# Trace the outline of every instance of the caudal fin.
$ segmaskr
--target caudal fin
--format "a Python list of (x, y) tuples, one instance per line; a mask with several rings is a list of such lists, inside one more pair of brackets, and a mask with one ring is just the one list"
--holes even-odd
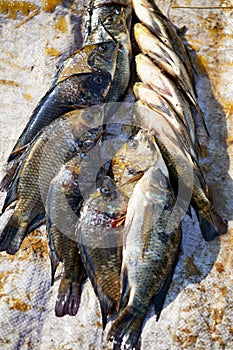
[(139, 338), (141, 333), (142, 325), (145, 317), (145, 313), (140, 312), (131, 306), (127, 306), (120, 314), (119, 316), (113, 324), (108, 334), (108, 341), (112, 340), (116, 344), (115, 348), (119, 347), (124, 343), (124, 349), (135, 349), (138, 345)]
[(214, 209), (212, 209), (207, 212), (203, 214), (204, 213), (197, 212), (197, 214), (199, 221), (200, 227), (203, 237), (206, 241), (210, 241), (221, 235), (225, 234), (226, 233), (228, 229), (228, 225)]
[(3, 230), (0, 236), (0, 251), (5, 251), (9, 254), (14, 255), (19, 249), (27, 233), (28, 224), (25, 222), (21, 222), (19, 215), (16, 211), (15, 211), (10, 218)]
[(72, 282), (72, 279), (62, 278), (61, 282), (60, 283), (55, 308), (55, 313), (57, 317), (62, 317), (67, 314), (67, 315), (74, 316), (77, 314), (79, 308), (81, 292), (81, 285), (80, 285), (76, 282)]

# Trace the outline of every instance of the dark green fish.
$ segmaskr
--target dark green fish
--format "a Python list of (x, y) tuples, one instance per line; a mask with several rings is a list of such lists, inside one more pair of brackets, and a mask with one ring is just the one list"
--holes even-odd
[(110, 89), (107, 98), (107, 102), (113, 102), (121, 100), (128, 86), (130, 77), (131, 49), (130, 33), (132, 10), (131, 2), (113, 1), (100, 2), (98, 1), (91, 1), (89, 6), (90, 8), (85, 20), (85, 30), (84, 43), (87, 44), (101, 42), (111, 40), (115, 40), (119, 45), (119, 49), (117, 55), (116, 68)]
[(126, 212), (127, 200), (123, 195), (112, 179), (105, 175), (99, 182), (98, 190), (90, 194), (89, 198), (84, 202), (77, 228), (77, 236), (80, 252), (87, 274), (91, 281), (92, 285), (99, 300), (102, 314), (103, 329), (105, 328), (108, 314), (118, 307), (120, 296), (120, 274), (122, 254), (122, 239), (123, 227), (121, 224)]
[(143, 322), (147, 313), (149, 305), (153, 297), (159, 296), (160, 304), (155, 303), (155, 308), (158, 316), (161, 311), (167, 290), (169, 285), (166, 281), (170, 281), (172, 276), (179, 251), (181, 239), (180, 221), (175, 222), (172, 216), (172, 212), (175, 202), (175, 197), (169, 182), (168, 170), (158, 149), (159, 158), (157, 163), (146, 171), (135, 187), (132, 195), (129, 201), (128, 206), (124, 230), (123, 251), (123, 258), (121, 272), (121, 292), (120, 311), (118, 316), (112, 325), (108, 335), (108, 340), (113, 340), (117, 345), (113, 348), (130, 349), (134, 349), (138, 342), (141, 333)]
[(61, 317), (67, 314), (73, 316), (77, 314), (79, 306), (81, 293), (81, 286), (86, 277), (84, 266), (83, 266), (75, 237), (75, 226), (77, 222), (80, 209), (82, 204), (83, 198), (79, 188), (78, 177), (81, 161), (81, 156), (78, 154), (65, 164), (51, 182), (47, 199), (46, 212), (46, 219), (50, 250), (50, 256), (52, 272), (52, 285), (56, 269), (60, 261), (63, 263), (63, 269), (62, 278), (59, 287), (55, 308), (55, 312), (56, 316)]
[(159, 113), (154, 111), (145, 104), (140, 101), (138, 101), (135, 106), (135, 122), (142, 127), (151, 131), (154, 135), (157, 144), (164, 158), (168, 168), (172, 185), (181, 202), (181, 207), (183, 204), (185, 212), (187, 210), (190, 202), (196, 212), (199, 219), (200, 226), (204, 239), (208, 241), (213, 239), (227, 232), (227, 225), (213, 207), (213, 206), (209, 197), (209, 190), (198, 164), (191, 156), (190, 152), (183, 140), (179, 137), (171, 124)]
[[(3, 211), (10, 205), (15, 202), (14, 212), (0, 235), (0, 251), (6, 250), (10, 254), (14, 254), (19, 248), (32, 223), (37, 222), (39, 217), (44, 216), (44, 205), (46, 201), (50, 183), (53, 178), (62, 165), (80, 150), (77, 146), (78, 139), (82, 139), (82, 134), (87, 133), (87, 137), (91, 137), (90, 141), (94, 141), (100, 132), (103, 119), (103, 109), (100, 107), (94, 107), (84, 110), (77, 110), (69, 113), (59, 118), (52, 123), (37, 136), (26, 152), (18, 168), (12, 183), (10, 187), (4, 204)], [(93, 128), (93, 132), (88, 131)]]
[(116, 42), (111, 39), (110, 41), (93, 44), (84, 46), (80, 49), (75, 52), (69, 57), (65, 61), (59, 69), (53, 81), (52, 86), (56, 85), (60, 82), (72, 76), (77, 74), (84, 73), (106, 71), (110, 73), (112, 78), (113, 78), (116, 68), (116, 60), (119, 46)]
[(22, 153), (24, 153), (28, 145), (40, 130), (53, 121), (53, 120), (69, 111), (79, 108), (92, 105), (97, 105), (103, 102), (106, 95), (109, 89), (111, 81), (111, 75), (107, 72), (95, 72), (90, 73), (85, 73), (74, 75), (60, 82), (49, 91), (42, 99), (34, 111), (28, 123), (16, 144), (8, 160), (8, 165), (7, 172), (0, 185), (0, 189), (7, 189), (18, 166)]

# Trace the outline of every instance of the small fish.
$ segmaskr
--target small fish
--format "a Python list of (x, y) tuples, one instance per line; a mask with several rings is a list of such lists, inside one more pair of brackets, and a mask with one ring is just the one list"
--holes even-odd
[(122, 192), (126, 195), (127, 198), (130, 198), (136, 183), (143, 175), (148, 168), (156, 163), (158, 157), (154, 143), (154, 137), (144, 130), (139, 130), (135, 136), (130, 137), (128, 141), (123, 145), (115, 155), (112, 160), (111, 164), (113, 177), (116, 184), (120, 187)]
[[(148, 307), (153, 297), (160, 296), (160, 305), (156, 304), (155, 307), (158, 318), (161, 311), (168, 287), (167, 281), (171, 279), (180, 248), (181, 238), (181, 232), (179, 222), (174, 225), (174, 220), (170, 220), (175, 201), (175, 197), (169, 182), (169, 177), (167, 169), (158, 148), (159, 159), (157, 163), (146, 171), (135, 187), (132, 195), (129, 201), (125, 224), (123, 244), (123, 257), (121, 273), (121, 298), (119, 315), (112, 325), (108, 335), (108, 340), (112, 340), (123, 349), (134, 349), (138, 342), (142, 329), (142, 325), (148, 310)], [(161, 297), (162, 292), (165, 294)]]
[(192, 82), (186, 68), (175, 51), (171, 49), (162, 42), (147, 29), (144, 25), (137, 23), (134, 27), (134, 32), (137, 43), (143, 53), (149, 56), (156, 65), (157, 65), (173, 78), (174, 80), (182, 90), (185, 95), (189, 98), (190, 102), (194, 105), (197, 110), (199, 110), (199, 108)]
[(86, 277), (85, 269), (82, 263), (80, 255), (75, 238), (75, 227), (83, 199), (79, 188), (78, 177), (81, 161), (81, 156), (78, 154), (65, 164), (61, 168), (59, 172), (51, 182), (47, 198), (46, 211), (46, 219), (50, 250), (50, 256), (52, 272), (52, 285), (56, 269), (61, 260), (63, 264), (63, 273), (58, 292), (55, 308), (55, 312), (56, 316), (61, 317), (67, 314), (73, 316), (77, 314), (79, 306), (81, 293), (81, 286)]
[(132, 11), (132, 7), (130, 2), (114, 1), (104, 2), (92, 1), (90, 7), (90, 15), (88, 11), (85, 21), (86, 30), (85, 28), (84, 44), (88, 44), (111, 40), (115, 40), (119, 45), (119, 49), (117, 55), (116, 68), (110, 89), (107, 98), (107, 102), (116, 102), (121, 100), (128, 86), (130, 75), (130, 67), (132, 55), (130, 36), (130, 32)]
[(91, 105), (97, 105), (103, 102), (109, 88), (111, 80), (111, 75), (107, 72), (99, 72), (95, 73), (88, 73), (75, 75), (66, 80), (60, 82), (44, 96), (37, 107), (34, 111), (27, 125), (21, 135), (8, 159), (8, 167), (7, 172), (0, 185), (0, 189), (7, 189), (17, 168), (21, 157), (28, 145), (40, 130), (41, 130), (55, 119), (60, 116), (71, 110)]
[(183, 141), (177, 134), (170, 123), (159, 113), (154, 111), (141, 101), (138, 101), (135, 105), (135, 122), (143, 128), (147, 129), (153, 134), (169, 170), (170, 179), (176, 195), (180, 201), (180, 204), (184, 211), (187, 211), (190, 202), (196, 211), (199, 221), (202, 234), (205, 240), (211, 240), (227, 232), (227, 225), (213, 207), (208, 195), (209, 191), (203, 175), (197, 162), (191, 156), (186, 144)]
[[(165, 16), (163, 14), (157, 6), (154, 0), (133, 0), (133, 5), (135, 12), (137, 16), (153, 34), (155, 34), (162, 43), (170, 49), (170, 53), (173, 51), (183, 64), (184, 67), (189, 76), (191, 84), (195, 83), (194, 82), (194, 77), (193, 68), (185, 47), (175, 28), (169, 19)], [(199, 128), (204, 127), (205, 132), (208, 137), (209, 134), (204, 118), (203, 114), (197, 102), (194, 87), (193, 89), (194, 94), (190, 94), (191, 91), (185, 89), (186, 95), (188, 92), (189, 98), (191, 97), (192, 102), (195, 108), (198, 113), (195, 117), (198, 124), (199, 124)], [(187, 85), (188, 80), (184, 81)], [(162, 59), (159, 61), (162, 62)], [(178, 76), (175, 78), (178, 79)]]
[(88, 199), (84, 202), (77, 228), (77, 236), (79, 244), (79, 248), (83, 263), (85, 267), (87, 274), (91, 281), (92, 285), (99, 300), (102, 314), (103, 329), (105, 328), (108, 316), (112, 311), (118, 307), (120, 296), (120, 274), (122, 254), (122, 234), (123, 232), (122, 219), (125, 215), (128, 201), (117, 187), (112, 179), (104, 175), (99, 183), (97, 191), (91, 193)]
[(182, 62), (184, 64), (192, 82), (194, 81), (193, 68), (188, 55), (185, 47), (174, 26), (170, 20), (162, 13), (156, 4), (154, 0), (132, 0), (134, 10), (137, 16), (149, 30), (159, 38), (163, 43), (177, 54)]
[(195, 130), (195, 122), (192, 111), (189, 104), (183, 95), (177, 87), (164, 73), (159, 67), (155, 66), (153, 62), (146, 56), (144, 54), (140, 54), (136, 56), (136, 67), (138, 75), (142, 82), (147, 85), (170, 104), (179, 117), (187, 127), (188, 130)]
[(172, 123), (173, 128), (175, 129), (180, 138), (182, 138), (184, 142), (186, 142), (190, 151), (190, 155), (191, 153), (195, 160), (197, 157), (195, 151), (197, 147), (195, 124), (193, 120), (189, 119), (189, 125), (179, 118), (178, 114), (172, 109), (170, 104), (164, 99), (162, 95), (158, 94), (148, 86), (142, 83), (134, 83), (134, 93), (137, 100), (140, 100), (149, 106), (150, 108), (159, 113), (169, 122)]
[(35, 139), (26, 152), (18, 168), (12, 183), (10, 187), (4, 204), (3, 211), (15, 201), (15, 208), (13, 213), (0, 236), (0, 252), (5, 250), (10, 254), (15, 254), (19, 248), (32, 223), (37, 223), (39, 218), (44, 216), (44, 208), (49, 188), (50, 183), (56, 173), (65, 162), (77, 152), (80, 151), (77, 145), (78, 140), (83, 138), (81, 136), (87, 132), (87, 136), (94, 142), (96, 138), (100, 133), (101, 127), (103, 120), (103, 109), (100, 107), (93, 107), (86, 110), (77, 110), (69, 113), (57, 119), (41, 132)]

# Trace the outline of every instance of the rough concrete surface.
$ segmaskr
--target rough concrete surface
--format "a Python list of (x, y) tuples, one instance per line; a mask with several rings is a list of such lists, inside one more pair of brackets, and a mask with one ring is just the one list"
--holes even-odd
[[(232, 213), (233, 201), (232, 167), (233, 149), (233, 87), (232, 83), (233, 69), (233, 36), (232, 32), (233, 14), (233, 0), (174, 0), (173, 2), (160, 0), (156, 2), (179, 28), (185, 27), (184, 39), (189, 46), (191, 56), (197, 75), (197, 86), (198, 100), (204, 113), (211, 137), (206, 147), (201, 163), (212, 191), (215, 205), (224, 218), (229, 220), (229, 232), (225, 236), (208, 243), (204, 241), (200, 233), (196, 218), (186, 218), (183, 227), (183, 237), (182, 250), (160, 319), (157, 323), (152, 308), (148, 313), (142, 335), (142, 350), (217, 349), (233, 349), (233, 255), (232, 251), (233, 237)], [(0, 1), (0, 125), (0, 175), (4, 175), (4, 166), (11, 150), (37, 103), (47, 90), (59, 64), (71, 53), (81, 45), (81, 13), (83, 1), (76, 6), (72, 0), (60, 1), (33, 0), (29, 2), (21, 2), (21, 11), (15, 13), (17, 1)], [(43, 227), (26, 239), (20, 252), (13, 256), (0, 253), (0, 349), (70, 350), (77, 349), (88, 350), (93, 349), (100, 350), (112, 348), (112, 344), (105, 342), (107, 332), (102, 331), (99, 305), (89, 281), (84, 285), (79, 313), (74, 317), (66, 316), (62, 318), (55, 317), (54, 307), (59, 280), (59, 274), (52, 289), (50, 285), (50, 267), (45, 229)], [(5, 195), (1, 193), (1, 206)]]

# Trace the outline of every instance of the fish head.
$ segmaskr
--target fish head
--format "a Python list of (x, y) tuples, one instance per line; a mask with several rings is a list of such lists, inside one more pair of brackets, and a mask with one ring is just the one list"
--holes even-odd
[(91, 101), (91, 104), (97, 104), (104, 101), (104, 99), (106, 96), (109, 90), (111, 83), (111, 75), (109, 72), (105, 71), (99, 71), (101, 72), (96, 72), (84, 74), (83, 73), (82, 90), (84, 101), (86, 98)]
[(100, 43), (96, 44), (94, 48), (90, 54), (87, 61), (89, 65), (90, 66), (98, 70), (104, 70), (110, 73), (113, 79), (113, 76), (116, 68), (116, 64), (117, 56), (119, 45), (118, 43), (112, 40), (111, 41), (105, 42)]
[(113, 179), (108, 176), (103, 176), (97, 183), (97, 191), (91, 195), (91, 199), (92, 207), (106, 214), (112, 218), (116, 218), (122, 215), (122, 213), (125, 213), (127, 205), (127, 200), (123, 194), (120, 189), (116, 184)]
[(154, 137), (146, 130), (141, 130), (134, 136), (130, 137), (128, 141), (124, 144), (114, 157), (115, 162), (119, 162), (124, 163), (126, 167), (133, 166), (135, 171), (144, 171), (150, 166), (156, 163), (157, 159), (157, 154)]
[(98, 183), (98, 187), (96, 191), (92, 192), (84, 203), (81, 213), (79, 222), (77, 226), (77, 236), (79, 241), (86, 245), (91, 245), (92, 247), (105, 248), (114, 247), (122, 245), (123, 224), (125, 220), (127, 204), (127, 200), (121, 192), (119, 188), (115, 185), (114, 181), (107, 176), (104, 176)]

